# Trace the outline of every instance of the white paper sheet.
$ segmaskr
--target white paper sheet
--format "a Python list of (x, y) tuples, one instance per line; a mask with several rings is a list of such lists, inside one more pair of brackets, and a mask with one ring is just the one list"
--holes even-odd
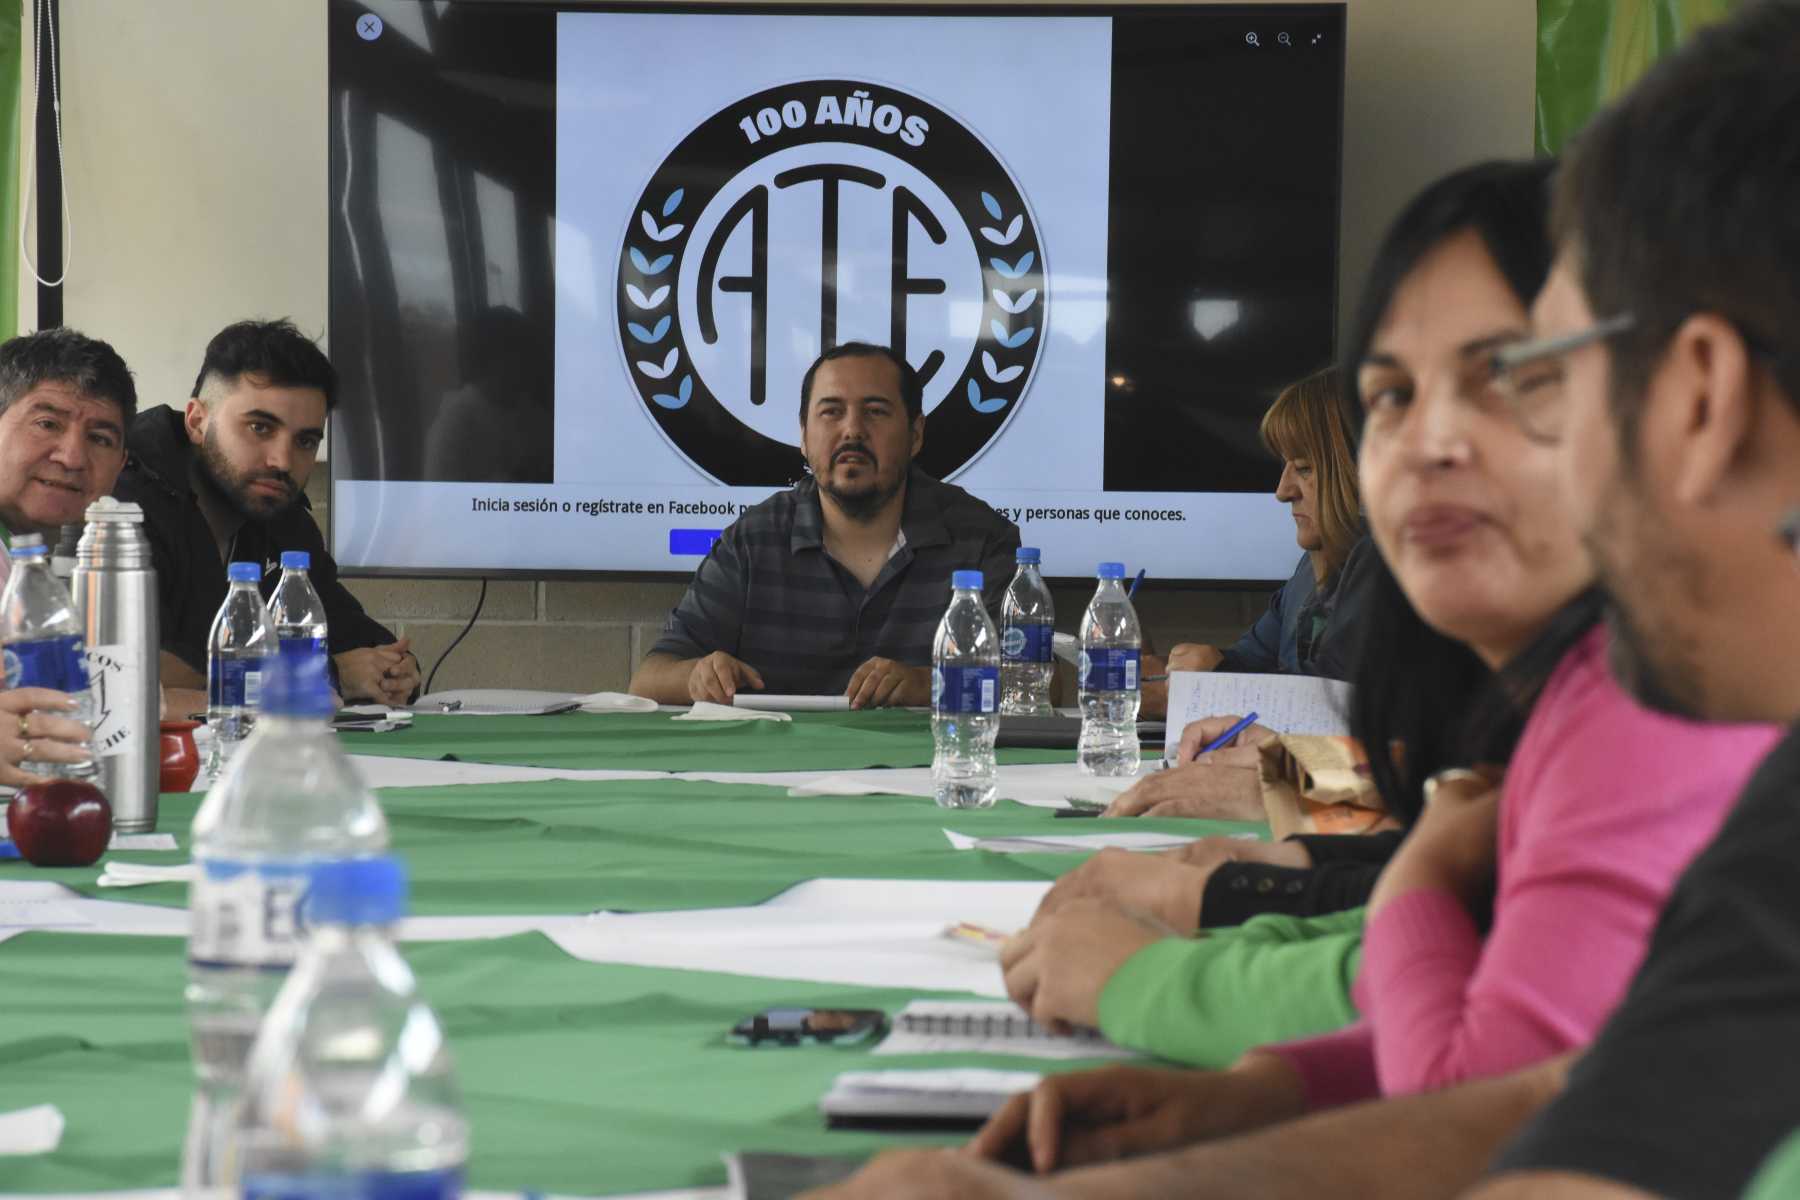
[(679, 721), (702, 721), (739, 722), (755, 720), (782, 722), (791, 722), (792, 717), (783, 711), (761, 710), (748, 706), (730, 706), (697, 700), (687, 711), (676, 714), (673, 719)]
[(1044, 835), (980, 838), (964, 834), (945, 828), (944, 832), (954, 848), (960, 850), (979, 850), (1001, 853), (1087, 853), (1111, 847), (1143, 852), (1176, 849), (1194, 842), (1196, 838), (1173, 834), (1125, 831), (1080, 835)]
[[(114, 832), (109, 839), (108, 849), (114, 851), (175, 851), (178, 847), (175, 837), (168, 833), (150, 833), (128, 834)], [(0, 808), (0, 840), (8, 836), (4, 810)]]
[(54, 1104), (41, 1104), (33, 1107), (0, 1113), (0, 1155), (35, 1155), (49, 1153), (59, 1145), (65, 1124), (62, 1112)]
[(178, 849), (178, 844), (174, 835), (169, 833), (115, 834), (109, 842), (109, 851), (174, 851)]
[(1257, 723), (1279, 733), (1347, 734), (1347, 712), (1354, 687), (1348, 683), (1315, 677), (1291, 675), (1176, 671), (1170, 676), (1166, 744), (1171, 757), (1179, 745), (1182, 731), (1190, 721), (1228, 715), (1258, 714)]
[(659, 707), (657, 702), (648, 698), (620, 692), (597, 692), (579, 697), (580, 711), (590, 713), (633, 712), (655, 712)]
[(75, 928), (91, 926), (93, 922), (81, 913), (78, 907), (69, 901), (58, 899), (47, 899), (12, 901), (0, 895), (0, 929), (34, 929)]
[(102, 873), (96, 882), (100, 888), (129, 887), (171, 882), (191, 883), (197, 877), (198, 869), (193, 863), (166, 866), (125, 862), (109, 859), (103, 865)]
[(1026, 925), (1050, 882), (958, 882), (828, 879), (805, 882), (757, 907), (662, 913), (595, 915), (574, 926), (561, 926), (546, 931), (569, 955), (588, 961), (706, 970), (741, 975), (824, 983), (950, 991), (997, 997), (1005, 995), (999, 970), (988, 949), (942, 937), (945, 925), (965, 920), (1005, 930)]
[(409, 710), (371, 703), (346, 706), (338, 710), (331, 723), (333, 729), (343, 732), (359, 732), (382, 733), (412, 727), (413, 713)]
[[(1031, 807), (1059, 809), (1075, 806), (1104, 806), (1141, 779), (1152, 765), (1135, 777), (1099, 778), (1084, 774), (1073, 761), (1066, 763), (1001, 766), (996, 773), (996, 797)], [(758, 783), (788, 786), (792, 796), (858, 796), (890, 794), (930, 797), (935, 793), (930, 768), (876, 769), (843, 772), (772, 773), (766, 774), (707, 772), (683, 773), (677, 777), (725, 783)]]
[(374, 754), (355, 754), (350, 757), (358, 774), (370, 788), (383, 788), (469, 784), (498, 784), (560, 780), (577, 780), (597, 782), (670, 778), (666, 772), (638, 770), (543, 768), (391, 757)]
[[(0, 932), (56, 928), (82, 932), (186, 938), (189, 920), (187, 909), (87, 898), (60, 884), (43, 881), (0, 881)], [(449, 941), (504, 937), (532, 931), (548, 931), (560, 925), (578, 926), (588, 919), (581, 915), (550, 914), (506, 916), (438, 916), (405, 918), (396, 929), (401, 941)]]
[(570, 711), (578, 707), (584, 697), (576, 693), (521, 689), (487, 689), (472, 688), (441, 691), (422, 696), (411, 707), (414, 712), (432, 715), (541, 715)]
[(739, 693), (733, 699), (733, 706), (745, 709), (790, 712), (832, 712), (849, 710), (849, 697), (843, 694), (821, 695), (793, 694)]

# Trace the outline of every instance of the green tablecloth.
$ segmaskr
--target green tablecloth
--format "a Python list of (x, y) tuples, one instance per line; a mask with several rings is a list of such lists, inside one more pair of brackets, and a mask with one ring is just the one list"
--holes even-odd
[[(826, 1131), (815, 1105), (839, 1070), (947, 1065), (945, 1056), (870, 1058), (866, 1050), (823, 1047), (742, 1049), (722, 1036), (736, 1020), (765, 1007), (792, 1004), (897, 1009), (916, 994), (578, 962), (536, 934), (485, 942), (412, 944), (404, 948), (424, 994), (445, 1022), (473, 1131), (469, 1184), (475, 1188), (599, 1194), (724, 1183), (720, 1152), (750, 1149), (816, 1154), (858, 1154), (903, 1140), (894, 1136)], [(59, 1105), (68, 1121), (61, 1147), (48, 1156), (3, 1159), (5, 1191), (42, 1192), (174, 1186), (191, 1091), (180, 944), (173, 939), (34, 933), (0, 944), (0, 1111), (48, 1102)], [(950, 1059), (956, 1064), (1058, 1070), (1085, 1064), (991, 1057)]]
[[(722, 1039), (733, 1022), (773, 1004), (898, 1008), (916, 993), (578, 962), (539, 936), (406, 946), (425, 995), (445, 1018), (473, 1126), (472, 1187), (602, 1193), (716, 1184), (725, 1178), (718, 1154), (740, 1148), (823, 1154), (861, 1154), (896, 1138), (825, 1131), (815, 1104), (837, 1072), (853, 1068), (964, 1065), (1056, 1070), (1078, 1065), (1006, 1058), (869, 1058), (864, 1050), (817, 1048), (740, 1050)], [(981, 835), (1094, 833), (1124, 822), (1055, 821), (1047, 811), (1006, 804), (984, 812), (946, 812), (925, 799), (901, 796), (789, 798), (783, 788), (660, 780), (384, 789), (395, 850), (409, 862), (417, 914), (565, 914), (598, 909), (657, 910), (754, 904), (814, 877), (980, 880), (1047, 879), (1080, 861), (1077, 855), (1007, 855), (951, 849), (942, 829)], [(182, 947), (176, 938), (30, 933), (0, 943), (0, 1111), (53, 1101), (69, 1118), (62, 1146), (50, 1156), (6, 1160), (5, 1190), (46, 1192), (173, 1185), (192, 1083), (182, 1001)], [(18, 862), (0, 864), (0, 879), (55, 879), (91, 896), (166, 905), (185, 903), (185, 884), (99, 891), (96, 869), (40, 870)], [(181, 863), (198, 794), (164, 795), (159, 827), (178, 836), (178, 852), (117, 854), (139, 862)], [(1267, 829), (1239, 823), (1135, 820), (1127, 828), (1203, 834)]]
[[(930, 766), (932, 758), (930, 719), (927, 713), (888, 709), (851, 712), (793, 714), (792, 722), (684, 722), (667, 712), (488, 717), (419, 715), (410, 728), (387, 733), (346, 733), (341, 735), (349, 752), (390, 757), (442, 759), (517, 766), (678, 771), (755, 771), (842, 770)], [(1073, 762), (1073, 751), (1005, 749), (998, 752), (1001, 764)]]
[[(592, 783), (575, 781), (385, 789), (379, 794), (389, 820), (393, 849), (406, 859), (412, 877), (413, 911), (421, 915), (571, 914), (597, 910), (654, 911), (756, 904), (804, 880), (823, 877), (970, 880), (1052, 879), (1079, 859), (1063, 854), (1004, 855), (951, 849), (943, 828), (978, 836), (1093, 833), (1109, 827), (1188, 834), (1267, 832), (1262, 824), (1184, 820), (1056, 821), (1049, 811), (1004, 803), (985, 811), (947, 811), (925, 798), (890, 796), (788, 798), (785, 788), (659, 780)], [(51, 879), (98, 898), (182, 906), (186, 884), (163, 884), (125, 889), (98, 889), (99, 867), (44, 870), (17, 861), (0, 863), (0, 879)], [(176, 834), (180, 851), (119, 853), (118, 859), (167, 865), (187, 861), (189, 826), (201, 796), (193, 793), (162, 796), (158, 828)]]

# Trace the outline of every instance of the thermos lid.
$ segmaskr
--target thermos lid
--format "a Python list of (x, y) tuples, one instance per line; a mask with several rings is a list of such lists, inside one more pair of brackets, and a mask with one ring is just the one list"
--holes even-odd
[(142, 522), (143, 512), (140, 506), (134, 502), (122, 501), (110, 496), (102, 496), (92, 503), (85, 512), (87, 522)]

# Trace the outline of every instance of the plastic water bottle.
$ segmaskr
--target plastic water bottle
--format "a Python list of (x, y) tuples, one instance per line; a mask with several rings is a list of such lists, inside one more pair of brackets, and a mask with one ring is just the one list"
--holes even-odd
[[(92, 727), (94, 714), (83, 622), (73, 607), (67, 587), (50, 572), (48, 551), (40, 534), (19, 534), (11, 547), (12, 567), (4, 591), (0, 593), (0, 636), (7, 688), (40, 687), (68, 693), (76, 699), (76, 709), (68, 715)], [(77, 764), (34, 761), (21, 762), (21, 769), (32, 774), (92, 780), (99, 771), (95, 760)]]
[(284, 551), (281, 555), (282, 575), (268, 602), (267, 613), (277, 635), (280, 655), (324, 658), (327, 654), (328, 630), (325, 607), (309, 580), (310, 554), (304, 551)]
[(1016, 552), (1017, 570), (1003, 597), (1002, 608), (1001, 714), (1006, 715), (1051, 715), (1054, 711), (1049, 700), (1053, 666), (1054, 605), (1039, 571), (1041, 557), (1038, 548), (1022, 547)]
[(210, 628), (208, 648), (208, 725), (212, 737), (207, 766), (208, 780), (216, 780), (252, 728), (260, 703), (265, 660), (275, 654), (277, 638), (258, 591), (261, 570), (257, 563), (235, 562), (228, 565), (229, 590)]
[(276, 661), (268, 674), (258, 726), (202, 803), (192, 827), (192, 855), (199, 874), (190, 889), (187, 1004), (198, 1085), (183, 1160), (183, 1187), (196, 1192), (218, 1187), (231, 1179), (222, 1157), (255, 1032), (303, 941), (305, 917), (301, 904), (314, 871), (323, 863), (384, 853), (388, 840), (387, 824), (376, 799), (357, 776), (328, 723), (335, 709), (322, 663), (289, 664)]
[(982, 602), (983, 574), (979, 571), (965, 570), (953, 572), (951, 601), (934, 637), (932, 691), (934, 752), (933, 765), (934, 793), (938, 806), (950, 808), (987, 808), (995, 803), (995, 740), (998, 732), (999, 636)]
[(1124, 587), (1124, 564), (1111, 562), (1099, 564), (1097, 590), (1083, 617), (1080, 630), (1079, 697), (1083, 719), (1078, 745), (1078, 762), (1085, 773), (1100, 776), (1132, 776), (1139, 770), (1140, 750), (1136, 722), (1140, 702), (1139, 677), (1141, 634), (1136, 614)]
[(406, 912), (406, 877), (398, 860), (377, 857), (331, 863), (315, 871), (307, 907), (311, 931), (299, 959), (280, 991), (254, 1043), (230, 1152), (243, 1200), (449, 1200), (461, 1194), (469, 1135), (441, 1025), (417, 992), (413, 975), (395, 946), (391, 928)]

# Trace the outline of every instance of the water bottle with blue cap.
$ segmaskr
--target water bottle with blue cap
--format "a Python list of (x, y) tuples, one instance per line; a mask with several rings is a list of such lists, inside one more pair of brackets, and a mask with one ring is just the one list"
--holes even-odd
[(276, 634), (279, 652), (282, 656), (311, 656), (324, 659), (328, 646), (328, 622), (323, 602), (309, 580), (310, 554), (305, 551), (283, 551), (280, 557), (282, 574), (267, 604), (267, 612)]
[(994, 805), (996, 769), (995, 744), (999, 721), (998, 704), (1000, 653), (998, 633), (982, 602), (983, 574), (975, 569), (954, 572), (951, 601), (934, 637), (932, 695), (934, 751), (933, 768), (934, 795), (939, 806), (950, 808), (985, 808)]
[(1022, 547), (1016, 552), (1017, 570), (1003, 597), (1001, 617), (1001, 715), (1054, 715), (1049, 691), (1053, 669), (1054, 604), (1040, 573), (1040, 550), (1032, 547)]
[(373, 794), (359, 778), (329, 724), (335, 705), (322, 660), (311, 658), (288, 661), (273, 656), (262, 687), (262, 711), (255, 730), (200, 807), (192, 828), (192, 854), (198, 872), (189, 894), (188, 985), (186, 995), (198, 1085), (183, 1160), (183, 1187), (190, 1194), (224, 1186), (232, 1176), (226, 1146), (252, 1040), (283, 979), (299, 954), (309, 918), (304, 902), (315, 873), (324, 864), (382, 854), (389, 843), (385, 818)]
[(265, 660), (276, 655), (277, 639), (258, 590), (262, 569), (254, 562), (234, 562), (228, 565), (228, 592), (211, 625), (208, 644), (208, 697), (207, 724), (211, 739), (206, 770), (209, 781), (217, 780), (251, 730), (260, 704)]
[(1084, 772), (1098, 776), (1132, 776), (1140, 766), (1140, 749), (1136, 723), (1140, 701), (1140, 627), (1124, 584), (1124, 565), (1116, 562), (1099, 563), (1097, 590), (1083, 617), (1080, 628), (1079, 699), (1083, 717), (1078, 744), (1078, 763)]
[[(40, 534), (20, 534), (13, 539), (11, 572), (0, 595), (0, 636), (7, 688), (40, 687), (68, 693), (77, 703), (69, 716), (91, 726), (95, 719), (83, 622), (72, 603), (68, 589), (50, 573), (48, 551)], [(99, 770), (92, 759), (79, 764), (30, 759), (19, 764), (22, 770), (37, 775), (92, 779)]]
[(237, 1115), (229, 1157), (237, 1171), (240, 1195), (247, 1200), (353, 1197), (360, 1200), (448, 1200), (461, 1194), (469, 1133), (441, 1023), (418, 994), (413, 974), (394, 944), (394, 928), (407, 911), (407, 883), (403, 866), (388, 856), (326, 863), (313, 872), (306, 908), (309, 932), (304, 949), (269, 1011), (250, 1054), (243, 1104)]

